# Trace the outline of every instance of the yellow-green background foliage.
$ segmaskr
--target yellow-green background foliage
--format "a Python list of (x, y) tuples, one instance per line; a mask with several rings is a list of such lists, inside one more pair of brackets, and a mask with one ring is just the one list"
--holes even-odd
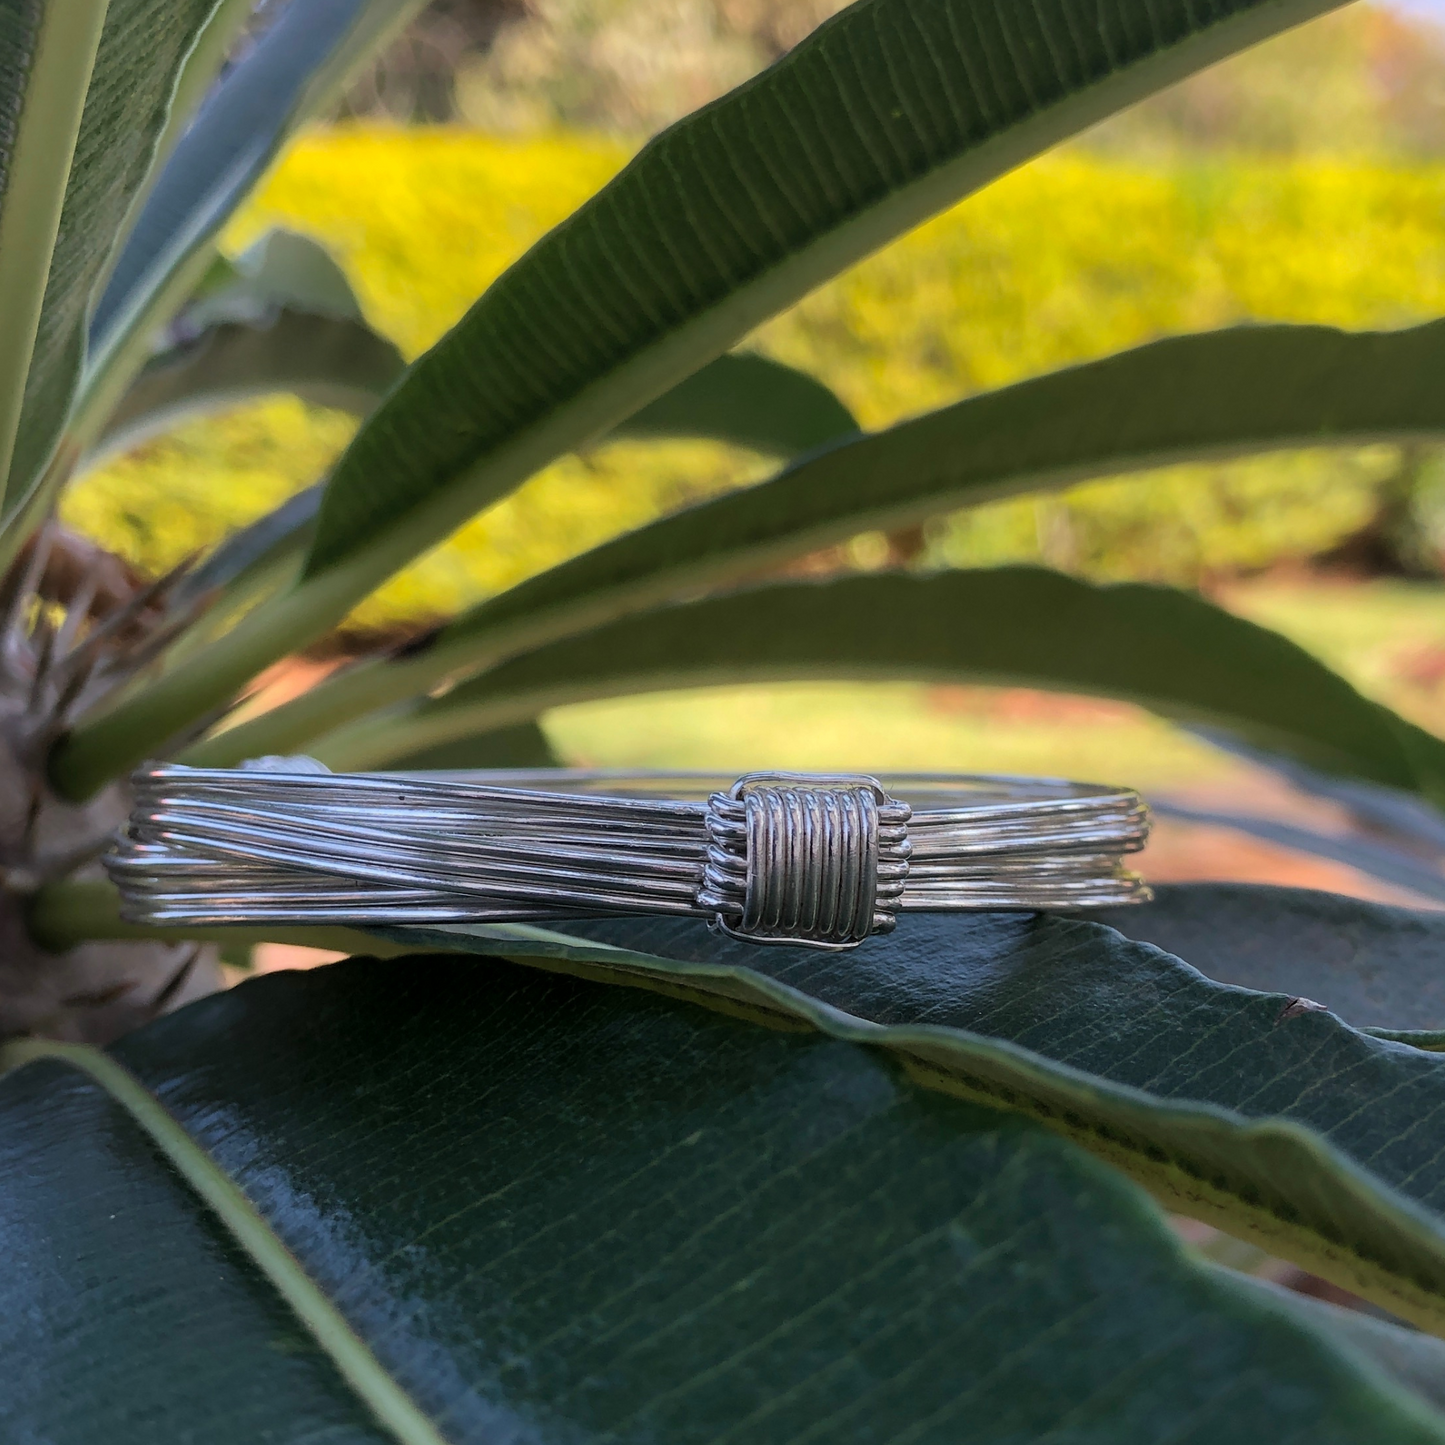
[[(1389, 327), (1445, 312), (1445, 167), (1320, 160), (1178, 159), (1160, 166), (1064, 151), (1026, 168), (879, 254), (764, 328), (751, 344), (824, 377), (871, 427), (1032, 373), (1169, 333), (1259, 318)], [(226, 236), (233, 251), (273, 225), (302, 229), (326, 243), (348, 271), (373, 323), (413, 355), (437, 338), (506, 265), (626, 163), (621, 144), (571, 135), (508, 141), (463, 131), (347, 128), (314, 132), (298, 143)], [(1383, 447), (1367, 453), (1302, 455), (1228, 466), (1182, 468), (1144, 480), (1093, 484), (1059, 499), (998, 504), (931, 528), (928, 560), (960, 564), (1036, 557), (1093, 573), (1160, 577), (1185, 582), (1319, 551), (1364, 522), (1394, 457)], [(82, 480), (64, 502), (66, 519), (153, 569), (209, 543), (319, 476), (351, 430), (350, 421), (279, 399), (185, 428)], [(376, 626), (443, 613), (684, 500), (767, 474), (763, 460), (704, 444), (625, 445), (557, 463), (513, 498), (479, 517), (366, 606), (357, 621)]]

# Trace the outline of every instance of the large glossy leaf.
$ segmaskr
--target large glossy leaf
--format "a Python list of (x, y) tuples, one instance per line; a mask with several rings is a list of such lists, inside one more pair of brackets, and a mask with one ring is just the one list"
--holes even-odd
[(1257, 326), (1172, 338), (983, 394), (803, 459), (767, 483), (716, 498), (602, 545), (488, 600), (442, 629), (429, 648), (336, 677), (247, 727), (243, 745), (258, 754), (302, 748), (317, 734), (368, 710), (418, 695), (517, 651), (701, 589), (727, 585), (869, 529), (900, 527), (953, 507), (1162, 465), (1279, 447), (1442, 435), (1445, 409), (1432, 379), (1445, 364), (1445, 322), (1406, 330), (1352, 334), (1325, 327)]
[(273, 658), (327, 629), (376, 584), (551, 459), (605, 433), (827, 277), (1056, 141), (1206, 64), (1334, 6), (1327, 0), (1067, 0), (1001, 7), (993, 0), (858, 0), (756, 79), (661, 134), (608, 186), (514, 265), (424, 358), (356, 437), (331, 478), (303, 587), (256, 609), (227, 640), (84, 731), (57, 759), (57, 782), (72, 794), (92, 790), (110, 765), (125, 767), (150, 745), (159, 727), (204, 715)]
[[(167, 116), (174, 86), (194, 40), (211, 16), (217, 0), (113, 0), (108, 6), (88, 0), (63, 3), (12, 5), (11, 64), (43, 91), (22, 100), (18, 75), (6, 106), (20, 109), (20, 128), (12, 132), (7, 187), (17, 185), (16, 206), (0, 208), (0, 299), (8, 309), (1, 316), (8, 354), (0, 379), (0, 431), (7, 468), (6, 506), (11, 510), (55, 447), (81, 370), (88, 311), (133, 199), (143, 183)], [(24, 54), (35, 17), (52, 48)], [(13, 409), (22, 378), (25, 395), (17, 416)], [(104, 17), (97, 48), (92, 30)], [(6, 234), (13, 223), (30, 235)]]
[(1304, 997), (1325, 1006), (1356, 1027), (1369, 1027), (1400, 1035), (1445, 1033), (1445, 913), (1420, 911), (1372, 903), (1326, 892), (1243, 884), (1202, 883), (1158, 886), (1154, 901), (1137, 907), (1102, 910), (1089, 917), (1175, 954), (1218, 981), (1264, 991)]
[[(533, 717), (552, 705), (632, 692), (736, 681), (802, 678), (925, 678), (1033, 685), (1127, 698), (1169, 716), (1206, 718), (1328, 766), (1417, 791), (1445, 788), (1445, 744), (1424, 736), (1369, 700), (1290, 641), (1182, 591), (1142, 584), (1097, 586), (1039, 568), (1008, 568), (915, 576), (864, 576), (826, 583), (766, 587), (639, 615), (522, 656), (433, 700), (341, 730), (316, 744), (315, 754), (337, 768), (367, 767), (384, 762), (391, 748), (437, 743), (467, 731)], [(213, 758), (222, 739), (194, 750)]]
[(895, 933), (844, 954), (734, 943), (694, 920), (624, 919), (561, 926), (481, 925), (386, 931), (401, 943), (499, 951), (618, 982), (725, 1001), (761, 1020), (800, 1019), (835, 1036), (885, 1046), (902, 1056), (918, 1079), (942, 1090), (1028, 1113), (1131, 1174), (1174, 1208), (1248, 1237), (1438, 1333), (1445, 1333), (1445, 1162), (1438, 1144), (1445, 1117), (1445, 1057), (1362, 1033), (1287, 994), (1254, 992), (1213, 982), (1180, 960), (1098, 923), (1031, 914), (905, 915)]
[[(6, 1389), (0, 1412), (12, 1438), (72, 1442), (172, 1439), (481, 1442), (912, 1440), (920, 1442), (1064, 1439), (1417, 1443), (1445, 1439), (1445, 1422), (1312, 1313), (1187, 1259), (1151, 1208), (1114, 1174), (1023, 1119), (913, 1090), (872, 1053), (815, 1036), (774, 1032), (656, 997), (518, 970), (496, 961), (414, 958), (265, 978), (180, 1012), (116, 1047), (139, 1087), (90, 1054), (40, 1060), (0, 1082)], [(1399, 1337), (1374, 1358), (1393, 1368)]]

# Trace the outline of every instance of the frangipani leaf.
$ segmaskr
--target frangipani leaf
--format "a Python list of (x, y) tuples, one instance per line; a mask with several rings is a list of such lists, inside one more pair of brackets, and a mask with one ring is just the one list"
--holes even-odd
[(424, 356), (357, 436), (332, 475), (302, 586), (259, 606), (217, 647), (177, 668), (156, 687), (82, 726), (55, 759), (55, 780), (69, 795), (83, 795), (154, 746), (156, 733), (205, 715), (274, 658), (324, 632), (379, 582), (554, 458), (600, 437), (828, 277), (1065, 136), (1226, 55), (1331, 8), (1334, 0), (1217, 0), (1205, 12), (1192, 0), (1057, 0), (1001, 7), (992, 0), (859, 0), (761, 75), (657, 136), (619, 176), (498, 279), (456, 327)]
[[(272, 163), (285, 140), (334, 94), (352, 70), (419, 8), (420, 0), (310, 0), (286, 7), (246, 55), (210, 90), (191, 124), (177, 140), (133, 223), (90, 321), (90, 356), (81, 392), (67, 424), (67, 447), (78, 457), (92, 447), (110, 413), (148, 358), (151, 339), (201, 280), (213, 256), (213, 242), (226, 221)], [(44, 489), (27, 498), (27, 517), (49, 501)], [(10, 505), (19, 503), (12, 487)]]
[(447, 770), (489, 768), (533, 768), (561, 766), (546, 734), (536, 722), (525, 722), (494, 731), (467, 736), (399, 758), (394, 763), (399, 770)]
[(525, 654), (433, 700), (368, 719), (320, 740), (312, 750), (328, 765), (345, 769), (383, 765), (393, 747), (413, 748), (538, 715), (548, 707), (605, 696), (709, 684), (806, 678), (911, 678), (1037, 686), (1129, 699), (1167, 716), (1211, 721), (1334, 769), (1417, 791), (1445, 793), (1445, 747), (1374, 703), (1289, 640), (1182, 591), (1142, 583), (1099, 586), (1035, 567), (1011, 567), (920, 576), (889, 574), (766, 587), (641, 614)]
[(314, 576), (370, 549), (392, 570), (543, 462), (611, 427), (830, 275), (1062, 137), (1211, 61), (1333, 6), (1314, 0), (1230, 0), (1203, 12), (1187, 0), (1052, 0), (1043, 6), (999, 7), (990, 0), (861, 0), (824, 25), (765, 73), (661, 134), (602, 192), (531, 249), (414, 368), (391, 406), (360, 434), (333, 474), (307, 571)]
[(92, 465), (111, 453), (129, 449), (189, 418), (218, 413), (267, 394), (288, 393), (313, 404), (364, 415), (372, 409), (406, 367), (397, 347), (360, 322), (285, 308), (255, 322), (223, 322), (155, 357), (135, 379), (88, 459)]
[[(719, 357), (614, 430), (613, 438), (688, 437), (727, 442), (788, 456), (858, 430), (850, 413), (829, 389), (808, 374), (758, 355), (746, 353)], [(225, 541), (201, 568), (208, 587), (228, 584), (264, 556), (269, 566), (278, 566), (308, 544), (320, 505), (324, 485), (319, 484), (292, 498), (273, 513)]]
[(1216, 981), (1252, 989), (1307, 998), (1327, 1008), (1357, 1028), (1372, 1027), (1395, 1032), (1445, 1032), (1445, 913), (1412, 910), (1319, 891), (1234, 883), (1158, 885), (1154, 902), (1128, 908), (1099, 910), (1088, 917), (1179, 956)]
[(421, 694), (516, 652), (703, 589), (733, 584), (869, 529), (902, 527), (955, 507), (1168, 464), (1288, 447), (1445, 436), (1445, 402), (1432, 380), (1445, 366), (1445, 322), (1392, 332), (1351, 333), (1316, 326), (1252, 326), (1171, 338), (979, 395), (805, 458), (767, 482), (702, 503), (599, 546), (489, 599), (443, 628), (427, 649), (338, 676), (243, 729), (229, 741), (243, 756), (303, 748), (318, 734), (365, 711)]
[[(106, 1071), (79, 1053), (33, 1063), (0, 1082), (0, 1152), (6, 1160), (5, 1228), (44, 1269), (6, 1271), (0, 1291), (10, 1386), (0, 1410), (13, 1435), (90, 1442), (98, 1417), (116, 1445), (163, 1438), (453, 1441), (616, 1442), (899, 1438), (956, 1445), (1077, 1434), (1145, 1445), (1184, 1431), (1198, 1440), (1264, 1439), (1326, 1445), (1413, 1445), (1445, 1439), (1443, 1418), (1302, 1309), (1185, 1257), (1156, 1212), (1116, 1175), (1023, 1119), (914, 1090), (871, 1052), (814, 1035), (777, 1032), (644, 994), (456, 957), (360, 961), (249, 982), (130, 1036), (115, 1052), (144, 1088), (124, 1112)], [(272, 1250), (261, 1270), (236, 1223), (248, 1214)], [(136, 1329), (136, 1300), (161, 1300), (151, 1329)], [(311, 1336), (281, 1304), (280, 1290), (321, 1327)], [(171, 1164), (206, 1185), (211, 1214)], [(142, 1130), (160, 1124), (170, 1161)], [(389, 1433), (367, 1415), (391, 1407)]]
[(306, 5), (287, 8), (241, 61), (212, 89), (185, 135), (181, 137), (134, 226), (93, 316), (92, 335), (97, 352), (107, 352), (185, 261), (208, 244), (272, 162), (286, 138), (338, 89), (352, 70), (419, 8), (414, 0), (310, 0)]
[(806, 373), (756, 353), (740, 352), (721, 355), (619, 424), (612, 433), (614, 437), (641, 438), (689, 436), (709, 438), (781, 457), (792, 457), (857, 434), (859, 426), (847, 408), (827, 386)]
[[(1, 159), (5, 192), (0, 211), (0, 325), (5, 337), (0, 375), (0, 452), (6, 472), (5, 510), (12, 512), (57, 443), (83, 364), (87, 315), (165, 124), (178, 75), (197, 36), (209, 21), (217, 0), (50, 0), (46, 3), (10, 4), (0, 62), (7, 114), (21, 118), (6, 127), (10, 152)], [(7, 538), (10, 555), (24, 538)]]
[(1133, 1176), (1174, 1208), (1249, 1238), (1435, 1332), (1445, 1334), (1445, 1163), (1437, 1144), (1445, 1119), (1445, 1058), (1367, 1035), (1291, 997), (1217, 984), (1176, 958), (1097, 923), (1035, 914), (904, 915), (895, 933), (842, 954), (732, 942), (695, 919), (630, 918), (550, 925), (477, 925), (383, 930), (401, 944), (495, 951), (611, 981), (721, 1002), (761, 1020), (802, 1020), (837, 1037), (883, 1046), (902, 1057), (916, 1079), (934, 1088), (1027, 1113)]

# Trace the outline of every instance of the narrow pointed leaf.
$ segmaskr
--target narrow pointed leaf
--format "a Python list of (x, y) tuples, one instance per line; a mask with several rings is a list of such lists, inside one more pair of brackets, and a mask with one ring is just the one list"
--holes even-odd
[(1445, 322), (1393, 332), (1353, 333), (1313, 326), (1256, 326), (1171, 338), (980, 395), (803, 459), (767, 482), (699, 504), (599, 546), (471, 609), (441, 631), (427, 650), (336, 678), (251, 725), (234, 743), (257, 754), (303, 747), (320, 732), (364, 711), (419, 695), (517, 651), (683, 595), (739, 581), (870, 529), (903, 527), (952, 508), (1168, 464), (1297, 446), (1445, 436), (1445, 404), (1432, 380), (1445, 365)]
[(60, 5), (8, 6), (4, 37), (0, 44), (0, 83), (7, 120), (0, 165), (0, 375), (0, 478), (10, 471), (66, 188), (107, 6), (104, 0), (86, 0), (64, 11)]
[(831, 275), (1066, 136), (1228, 54), (1334, 7), (1334, 0), (1220, 0), (1206, 9), (1189, 0), (1065, 0), (1002, 7), (993, 0), (858, 0), (761, 75), (655, 138), (619, 176), (498, 279), (460, 323), (414, 366), (396, 392), (359, 432), (331, 478), (302, 586), (255, 609), (220, 648), (177, 669), (149, 692), (90, 722), (55, 759), (55, 781), (70, 795), (84, 795), (103, 780), (102, 754), (124, 768), (151, 746), (158, 730), (204, 715), (274, 658), (324, 632), (379, 582), (551, 460), (604, 434)]
[(565, 612), (574, 629), (689, 590), (729, 582), (872, 529), (893, 529), (963, 506), (1169, 465), (1298, 447), (1445, 438), (1445, 402), (1433, 380), (1445, 366), (1445, 320), (1399, 331), (1351, 333), (1321, 326), (1246, 326), (1169, 338), (984, 393), (804, 458), (766, 483), (709, 500), (618, 538), (525, 582), (457, 619), (438, 638), (439, 649)]
[[(5, 208), (0, 205), (0, 237), (5, 254), (0, 263), (0, 295), (8, 291), (7, 273), (39, 312), (29, 323), (34, 346), (0, 385), (11, 390), (18, 379), (24, 382), (23, 407), (6, 425), (7, 508), (11, 509), (55, 448), (80, 373), (88, 312), (134, 197), (142, 185), (167, 118), (174, 85), (195, 39), (211, 17), (216, 0), (113, 0), (108, 6), (84, 3), (12, 6), (17, 22), (43, 15), (42, 29), (53, 30), (61, 70), (82, 66), (74, 75), (55, 75), (56, 93), (33, 113), (40, 184), (58, 201), (57, 185), (64, 188), (58, 215), (49, 221), (49, 243), (6, 236)], [(41, 225), (48, 202), (34, 190), (17, 199), (30, 223)], [(19, 129), (11, 134), (11, 144), (19, 148), (8, 160), (23, 159), (31, 138), (22, 105)], [(37, 64), (29, 79), (43, 85), (49, 76), (47, 64)], [(8, 175), (6, 185), (23, 182), (28, 166)], [(104, 16), (96, 49), (90, 25)], [(67, 105), (74, 108), (78, 130), (61, 113)], [(7, 347), (18, 339), (6, 315)], [(9, 268), (28, 267), (23, 278)], [(17, 28), (10, 38), (20, 42), (23, 31)]]
[(1326, 3), (1236, 0), (1205, 12), (1186, 1), (1057, 0), (1033, 7), (1001, 7), (984, 0), (863, 0), (823, 26), (765, 74), (658, 136), (606, 189), (532, 249), (414, 369), (391, 407), (358, 437), (332, 479), (307, 571), (316, 575), (369, 548), (396, 566), (462, 521), (528, 470), (617, 422), (824, 279), (1059, 138), (1236, 48), (1332, 7)]
[[(695, 438), (727, 442), (778, 455), (793, 455), (858, 430), (850, 413), (829, 389), (805, 373), (755, 354), (721, 356), (614, 430), (613, 438)], [(264, 557), (270, 567), (308, 546), (324, 490), (320, 483), (222, 544), (201, 568), (208, 587), (228, 584)]]
[(208, 95), (191, 126), (177, 144), (135, 224), (96, 309), (91, 329), (98, 352), (105, 353), (188, 256), (208, 244), (274, 159), (285, 139), (344, 83), (346, 76), (417, 8), (406, 0), (311, 0), (307, 5), (288, 7), (251, 50)]
[(313, 404), (364, 415), (372, 409), (404, 369), (405, 363), (396, 347), (361, 322), (285, 309), (258, 323), (228, 322), (210, 327), (195, 338), (156, 356), (134, 381), (87, 460), (92, 466), (107, 455), (136, 446), (188, 419), (225, 411), (248, 400), (284, 392)]
[[(183, 303), (209, 264), (216, 235), (276, 157), (284, 141), (336, 91), (353, 69), (417, 9), (421, 0), (308, 0), (286, 7), (250, 52), (211, 90), (188, 129), (177, 140), (131, 227), (90, 320), (90, 357), (73, 416), (68, 419), (69, 447), (77, 456), (91, 447), (107, 416), (148, 358), (151, 337)], [(32, 488), (33, 470), (16, 477), (6, 501), (12, 511), (23, 502), (25, 519), (42, 509), (64, 472), (52, 472), (43, 489)], [(128, 100), (121, 87), (117, 103)]]
[[(540, 1443), (903, 1439), (952, 1445), (1082, 1434), (1128, 1445), (1169, 1438), (1387, 1445), (1445, 1440), (1445, 1420), (1326, 1325), (1183, 1254), (1154, 1210), (1119, 1177), (1023, 1119), (911, 1089), (876, 1054), (814, 1035), (776, 1032), (674, 1002), (476, 960), (412, 958), (397, 964), (365, 960), (248, 983), (129, 1037), (116, 1053), (192, 1140), (201, 1165), (226, 1172), (440, 1438), (465, 1445), (514, 1436)], [(287, 1322), (218, 1219), (208, 1222), (138, 1127), (86, 1077), (44, 1060), (0, 1081), (0, 1147), (8, 1161), (6, 1303), (11, 1434), (87, 1442), (103, 1409), (108, 1440), (300, 1438), (376, 1440), (328, 1371), (327, 1347)], [(161, 1353), (140, 1321), (160, 1282), (191, 1307)], [(178, 1225), (174, 1244), (155, 1229), (157, 1217)]]
[(382, 930), (397, 942), (506, 954), (620, 983), (726, 1003), (764, 1020), (800, 1019), (832, 1035), (892, 1049), (924, 1085), (1027, 1113), (1130, 1174), (1176, 1209), (1247, 1237), (1441, 1335), (1445, 1327), (1445, 1163), (1437, 1144), (1445, 1119), (1445, 1057), (1355, 1031), (1329, 1012), (1296, 1007), (1296, 998), (1217, 984), (1174, 957), (1095, 922), (1031, 914), (905, 915), (896, 932), (841, 955), (783, 946), (764, 949), (722, 938), (698, 920), (633, 918), (548, 926), (484, 925)]
[(468, 736), (396, 758), (392, 766), (404, 771), (437, 769), (446, 770), (488, 768), (534, 768), (560, 766), (559, 761), (546, 735), (536, 722), (526, 722), (498, 730)]
[(1011, 567), (914, 577), (894, 574), (762, 588), (642, 614), (516, 658), (434, 700), (363, 721), (320, 741), (313, 751), (333, 767), (364, 767), (384, 762), (390, 748), (442, 742), (463, 732), (533, 717), (550, 706), (627, 693), (730, 682), (820, 678), (912, 678), (1038, 686), (1128, 699), (1171, 717), (1208, 720), (1328, 767), (1414, 791), (1445, 792), (1445, 747), (1371, 702), (1294, 643), (1183, 591), (1145, 584), (1097, 586), (1039, 568)]
[(741, 352), (720, 356), (620, 423), (612, 435), (635, 438), (690, 436), (706, 437), (782, 457), (791, 457), (857, 434), (858, 426), (851, 413), (829, 388), (806, 373), (755, 353)]

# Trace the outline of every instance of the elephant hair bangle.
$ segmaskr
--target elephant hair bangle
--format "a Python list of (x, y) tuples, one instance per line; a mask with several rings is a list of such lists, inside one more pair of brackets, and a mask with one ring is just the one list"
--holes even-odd
[(702, 774), (554, 769), (335, 775), (310, 759), (284, 757), (224, 770), (153, 764), (136, 772), (130, 822), (106, 862), (128, 920), (156, 925), (197, 926), (260, 924), (428, 925), (639, 914), (703, 917), (724, 933), (751, 943), (846, 949), (893, 928), (899, 912), (1086, 908), (1142, 901), (1149, 890), (1123, 863), (1148, 837), (1148, 810), (1132, 791), (1049, 779), (953, 775), (893, 776), (751, 773), (733, 781)]

